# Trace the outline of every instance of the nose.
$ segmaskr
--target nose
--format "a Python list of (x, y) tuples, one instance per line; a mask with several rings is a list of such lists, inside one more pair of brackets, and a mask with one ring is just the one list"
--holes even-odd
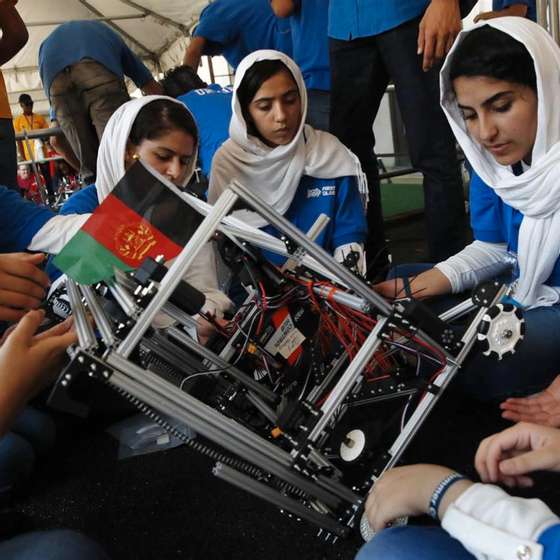
[(284, 103), (278, 102), (274, 104), (274, 118), (275, 122), (281, 123), (285, 122), (287, 118), (285, 108), (283, 104)]
[(184, 172), (184, 165), (178, 157), (176, 157), (171, 159), (168, 163), (166, 170), (166, 175), (173, 183), (179, 180)]
[(479, 116), (478, 129), (480, 139), (482, 143), (486, 143), (494, 140), (498, 133), (497, 127), (494, 121), (491, 116), (483, 115)]

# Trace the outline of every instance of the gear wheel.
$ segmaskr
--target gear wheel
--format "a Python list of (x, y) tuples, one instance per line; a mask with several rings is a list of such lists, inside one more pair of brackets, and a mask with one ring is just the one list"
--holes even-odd
[(504, 304), (500, 303), (491, 307), (484, 316), (479, 325), (477, 338), (484, 348), (483, 353), (486, 356), (493, 357), (500, 360), (505, 356), (509, 354), (514, 354), (518, 345), (524, 337), (525, 331), (525, 322), (520, 309), (510, 304)]

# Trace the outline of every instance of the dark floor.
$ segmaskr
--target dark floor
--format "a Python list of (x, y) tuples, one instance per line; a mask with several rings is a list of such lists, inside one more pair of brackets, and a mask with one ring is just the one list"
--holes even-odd
[[(58, 419), (63, 426), (61, 438), (55, 453), (39, 464), (32, 480), (29, 495), (18, 502), (17, 509), (28, 517), (30, 529), (63, 527), (81, 530), (102, 544), (113, 559), (259, 559), (352, 559), (361, 543), (359, 537), (326, 545), (312, 526), (287, 518), (275, 508), (213, 477), (209, 460), (182, 447), (168, 451), (117, 461), (117, 442), (90, 423), (82, 424), (73, 419), (63, 417)], [(472, 461), (477, 442), (503, 425), (494, 406), (480, 407), (450, 394), (441, 400), (406, 453), (405, 462), (440, 462), (473, 476)], [(390, 226), (391, 247), (396, 262), (423, 260), (419, 219)], [(553, 480), (544, 479), (535, 491), (552, 505), (560, 506), (560, 492)]]

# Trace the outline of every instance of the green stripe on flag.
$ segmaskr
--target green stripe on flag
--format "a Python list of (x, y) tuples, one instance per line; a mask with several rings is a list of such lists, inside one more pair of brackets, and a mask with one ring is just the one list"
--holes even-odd
[(114, 277), (114, 267), (127, 271), (132, 269), (87, 233), (80, 229), (54, 259), (53, 264), (78, 283), (88, 285)]

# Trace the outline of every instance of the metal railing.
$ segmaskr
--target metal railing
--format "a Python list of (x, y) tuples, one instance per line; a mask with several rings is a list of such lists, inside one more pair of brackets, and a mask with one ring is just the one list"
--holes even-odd
[(537, 0), (537, 20), (540, 25), (549, 31), (556, 43), (560, 45), (560, 0)]

